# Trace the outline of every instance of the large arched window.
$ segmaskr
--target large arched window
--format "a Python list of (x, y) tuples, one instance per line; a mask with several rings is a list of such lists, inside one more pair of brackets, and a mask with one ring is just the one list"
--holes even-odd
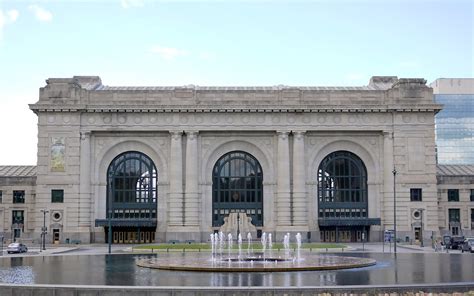
[(258, 161), (251, 155), (245, 152), (239, 151), (233, 151), (222, 156), (216, 163), (213, 169), (213, 226), (218, 227), (223, 225), (223, 218), (227, 216), (232, 212), (245, 212), (248, 216), (252, 218), (252, 224), (256, 226), (263, 226), (263, 185), (262, 187), (263, 176), (262, 169)]
[(140, 152), (130, 151), (118, 155), (111, 163), (107, 172), (107, 214), (112, 213), (112, 219), (156, 219), (157, 191), (157, 170), (152, 160), (146, 155)]
[(364, 218), (368, 218), (367, 207), (368, 209), (367, 194), (367, 172), (364, 164), (358, 156), (348, 151), (336, 151), (326, 156), (321, 163), (318, 169), (318, 197), (319, 219), (325, 219), (329, 218), (341, 219), (352, 218), (350, 219)]

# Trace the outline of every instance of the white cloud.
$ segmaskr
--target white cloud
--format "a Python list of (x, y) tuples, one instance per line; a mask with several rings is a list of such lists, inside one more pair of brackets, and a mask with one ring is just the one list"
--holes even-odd
[(133, 7), (143, 7), (144, 5), (144, 0), (121, 0), (121, 4), (122, 8), (127, 9)]
[(5, 26), (13, 23), (16, 21), (19, 15), (19, 13), (18, 11), (14, 9), (3, 12), (4, 11), (0, 9), (0, 39), (2, 39), (3, 29)]
[(209, 61), (210, 60), (214, 60), (216, 58), (215, 54), (210, 52), (204, 51), (199, 53), (199, 57), (200, 59)]
[(11, 10), (7, 11), (6, 16), (7, 14), (7, 18), (12, 22), (15, 22), (19, 15), (19, 12), (18, 11), (13, 9), (14, 10)]
[(157, 45), (154, 45), (150, 50), (151, 53), (157, 54), (162, 58), (166, 60), (172, 60), (176, 58), (177, 57), (183, 56), (187, 56), (189, 54), (188, 51), (170, 47), (165, 47)]
[(51, 12), (37, 5), (30, 5), (28, 8), (33, 12), (37, 20), (45, 22), (47, 22), (51, 21), (53, 16)]

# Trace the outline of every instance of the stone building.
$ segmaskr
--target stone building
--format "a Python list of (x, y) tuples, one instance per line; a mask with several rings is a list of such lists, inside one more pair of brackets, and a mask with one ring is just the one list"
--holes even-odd
[[(394, 228), (394, 187), (396, 194), (397, 234), (401, 237), (411, 239), (439, 234), (443, 225), (440, 216), (434, 132), (434, 115), (443, 107), (434, 102), (432, 91), (423, 79), (406, 79), (394, 77), (372, 77), (368, 86), (356, 87), (201, 87), (192, 85), (179, 87), (113, 87), (103, 85), (99, 76), (76, 76), (72, 78), (50, 78), (40, 90), (39, 100), (29, 108), (38, 115), (38, 159), (34, 183), (24, 202), (24, 227), (20, 237), (34, 239), (40, 235), (44, 217), (50, 241), (106, 242), (110, 222), (113, 243), (183, 241), (207, 241), (209, 233), (220, 230), (250, 232), (257, 236), (270, 231), (278, 241), (287, 233), (301, 232), (308, 241), (360, 241), (365, 237), (372, 241), (382, 240), (384, 230)], [(4, 233), (9, 234), (12, 206), (3, 200)]]

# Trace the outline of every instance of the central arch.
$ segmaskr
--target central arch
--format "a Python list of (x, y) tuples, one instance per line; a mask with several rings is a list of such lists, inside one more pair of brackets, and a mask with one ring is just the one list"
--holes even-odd
[(317, 193), (318, 199), (318, 219), (321, 232), (321, 240), (330, 242), (335, 241), (359, 241), (364, 240), (371, 225), (379, 223), (378, 219), (369, 219), (368, 210), (368, 187), (367, 182), (368, 178), (366, 166), (362, 160), (355, 154), (351, 152), (340, 150), (331, 153), (324, 158), (318, 167), (317, 176), (318, 189)]
[(135, 151), (127, 151), (116, 156), (109, 165), (107, 172), (107, 185), (106, 216), (110, 219), (111, 229), (110, 231), (106, 225), (105, 232), (112, 231), (112, 239), (114, 243), (146, 243), (153, 242), (156, 229), (157, 219), (157, 191), (158, 179), (156, 167), (150, 157), (143, 153)]
[(212, 223), (213, 227), (219, 227), (223, 225), (224, 218), (233, 212), (245, 212), (248, 216), (252, 218), (252, 224), (258, 227), (263, 226), (263, 172), (260, 164), (255, 157), (248, 153), (243, 151), (234, 151), (224, 154), (215, 164), (212, 173)]

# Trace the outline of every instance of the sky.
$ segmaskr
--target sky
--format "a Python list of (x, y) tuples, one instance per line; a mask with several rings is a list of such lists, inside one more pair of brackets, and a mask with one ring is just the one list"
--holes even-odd
[(379, 0), (249, 1), (223, 1), (81, 0), (46, 0), (40, 1), (0, 0), (0, 165), (35, 165), (37, 154), (37, 117), (27, 106), (37, 101), (39, 88), (45, 86), (45, 79), (53, 77), (71, 77), (75, 75), (99, 75), (104, 85), (115, 86), (179, 86), (191, 84), (203, 86), (269, 86), (282, 84), (293, 86), (343, 86), (366, 85), (372, 75), (391, 75), (408, 78), (417, 77), (425, 78), (429, 83), (440, 77), (474, 77), (474, 20), (474, 0)]

